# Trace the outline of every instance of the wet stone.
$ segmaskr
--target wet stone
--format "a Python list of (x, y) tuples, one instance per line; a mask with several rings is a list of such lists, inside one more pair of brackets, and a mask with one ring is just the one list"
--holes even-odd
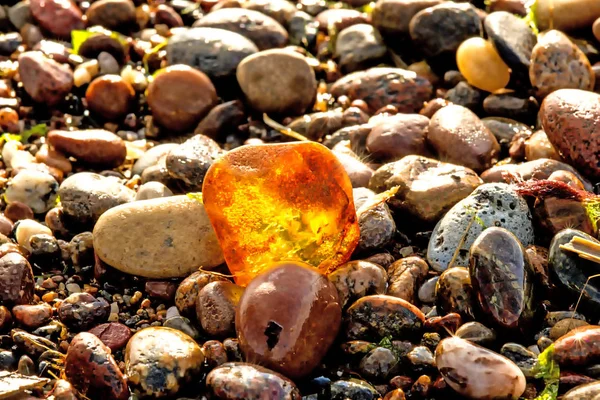
[(52, 307), (47, 304), (43, 303), (38, 305), (20, 305), (13, 307), (12, 311), (15, 321), (19, 323), (22, 326), (29, 329), (34, 329), (41, 326), (50, 321), (52, 314)]
[(580, 237), (598, 243), (598, 241), (589, 235), (573, 229), (564, 229), (556, 234), (550, 243), (549, 252), (549, 268), (553, 277), (553, 282), (563, 291), (565, 298), (575, 302), (583, 290), (583, 295), (581, 299), (581, 305), (585, 308), (594, 308), (600, 306), (600, 293), (593, 279), (585, 286), (587, 280), (589, 275), (594, 274), (597, 269), (596, 263), (578, 257), (575, 253), (565, 252), (559, 247), (569, 242), (575, 237)]
[(489, 116), (508, 118), (516, 120), (520, 122), (529, 123), (533, 123), (537, 115), (540, 106), (535, 98), (531, 97), (526, 98), (509, 93), (502, 94), (491, 94), (483, 100), (483, 109)]
[(236, 74), (238, 82), (251, 107), (258, 111), (268, 113), (283, 113), (295, 115), (300, 115), (310, 107), (315, 100), (317, 85), (314, 72), (304, 57), (295, 52), (288, 50), (274, 49), (260, 52), (245, 58), (239, 65)]
[(442, 272), (450, 266), (450, 262), (454, 259), (453, 265), (468, 265), (469, 250), (474, 241), (484, 229), (492, 226), (505, 228), (515, 234), (523, 246), (532, 245), (534, 237), (531, 214), (525, 200), (508, 185), (499, 183), (481, 185), (470, 195), (455, 205), (436, 225), (430, 239), (427, 254), (427, 259), (431, 268), (437, 271)]
[(135, 96), (135, 92), (132, 86), (118, 75), (104, 75), (93, 80), (86, 90), (86, 100), (89, 109), (107, 120), (118, 120), (125, 116), (128, 112)]
[(130, 0), (100, 0), (93, 3), (88, 9), (86, 13), (86, 16), (90, 25), (99, 25), (108, 29), (127, 32), (136, 21), (135, 4)]
[(468, 269), (463, 267), (452, 267), (443, 272), (438, 279), (435, 290), (437, 308), (442, 314), (453, 312), (457, 313), (466, 319), (475, 319), (474, 308), (474, 300), (473, 289)]
[[(527, 139), (532, 135), (532, 131), (529, 126), (511, 119), (500, 117), (486, 117), (481, 120), (497, 139), (503, 151), (508, 150), (510, 156), (516, 159), (521, 159), (525, 157), (525, 151)], [(522, 148), (518, 149), (519, 153), (516, 153), (517, 149), (516, 145)]]
[(474, 36), (481, 36), (482, 30), (481, 21), (475, 7), (469, 4), (460, 4), (451, 3), (447, 4), (442, 4), (427, 8), (421, 11), (414, 16), (410, 23), (410, 35), (415, 44), (427, 58), (435, 57), (453, 55), (463, 41)]
[(39, 24), (39, 25), (53, 34), (64, 39), (68, 39), (72, 30), (84, 29), (85, 25), (82, 17), (82, 13), (74, 2), (70, 0), (51, 0), (47, 1), (43, 0), (31, 0), (29, 8), (32, 16)]
[(227, 281), (227, 279), (221, 275), (202, 271), (196, 271), (184, 279), (177, 288), (175, 295), (175, 303), (177, 308), (183, 315), (190, 316), (195, 314), (196, 308), (196, 304), (199, 292), (209, 283), (215, 281)]
[[(73, 83), (73, 74), (69, 67), (51, 59), (46, 57), (42, 52), (36, 51), (22, 53), (19, 57), (19, 71), (22, 82), (26, 92), (37, 102), (52, 106), (60, 103), (71, 90)], [(55, 3), (54, 0), (48, 3)]]
[(372, 129), (367, 138), (366, 145), (368, 151), (379, 159), (386, 160), (397, 160), (405, 156), (413, 154), (427, 156), (431, 154), (427, 144), (426, 138), (428, 133), (429, 121), (427, 117), (416, 114), (398, 114), (385, 118), (381, 119), (374, 123)]
[(289, 262), (277, 264), (253, 280), (247, 287), (237, 308), (235, 323), (241, 349), (247, 361), (269, 367), (293, 379), (305, 376), (317, 366), (335, 339), (341, 324), (341, 311), (336, 288), (324, 275), (306, 264), (300, 263)]
[(435, 290), (439, 278), (440, 277), (436, 276), (426, 280), (420, 287), (418, 291), (418, 298), (420, 302), (427, 304), (432, 304), (436, 301)]
[(260, 50), (283, 47), (288, 42), (288, 35), (285, 29), (274, 19), (260, 12), (252, 10), (237, 8), (231, 8), (214, 11), (208, 14), (195, 23), (194, 26), (201, 27), (225, 29), (239, 34), (246, 37), (256, 45)]
[(489, 14), (484, 21), (484, 26), (486, 33), (494, 45), (494, 46), (504, 61), (514, 72), (527, 75), (529, 69), (531, 53), (537, 41), (536, 37), (527, 23), (522, 19), (508, 12), (502, 11)]
[(63, 323), (73, 329), (78, 330), (85, 330), (90, 328), (101, 322), (107, 321), (110, 311), (110, 305), (104, 298), (100, 297), (96, 298), (90, 294), (86, 293), (73, 293), (62, 302), (58, 309), (58, 316)]
[(384, 269), (378, 265), (365, 261), (358, 260), (356, 261), (351, 261), (343, 265), (332, 273), (328, 275), (328, 279), (334, 284), (338, 292), (341, 306), (344, 307), (350, 304), (360, 298), (368, 295), (381, 294), (385, 294), (387, 275)]
[(360, 362), (359, 368), (362, 375), (368, 378), (378, 381), (384, 380), (395, 373), (395, 369), (399, 362), (391, 350), (381, 347), (377, 347), (369, 352)]
[(600, 346), (598, 345), (600, 337), (600, 326), (596, 325), (587, 325), (572, 330), (567, 334), (561, 337), (554, 342), (555, 354), (555, 359), (562, 367), (569, 366), (586, 366), (597, 362), (600, 356)]
[(339, 58), (339, 63), (342, 70), (346, 72), (352, 72), (376, 65), (381, 62), (387, 53), (387, 49), (380, 34), (372, 25), (366, 24), (356, 24), (342, 30), (337, 36), (336, 40), (334, 57)]
[(588, 399), (592, 399), (596, 397), (600, 394), (600, 382), (594, 382), (578, 386), (570, 390), (563, 396), (563, 400), (571, 400)]
[(556, 91), (545, 98), (540, 109), (540, 117), (542, 126), (550, 141), (568, 163), (586, 175), (596, 178), (600, 175), (599, 161), (594, 149), (597, 145), (597, 133), (600, 129), (596, 123), (600, 110), (599, 101), (600, 95), (582, 90), (565, 89)]
[(7, 203), (20, 202), (30, 207), (33, 212), (37, 214), (46, 212), (56, 204), (57, 191), (59, 186), (57, 181), (50, 175), (42, 172), (31, 170), (23, 170), (14, 177), (10, 182), (4, 194), (4, 198)]
[(245, 289), (230, 282), (220, 281), (208, 283), (199, 293), (196, 304), (196, 314), (203, 330), (212, 336), (222, 337), (233, 336), (235, 332), (235, 310), (239, 303), (240, 299)]
[(385, 35), (391, 38), (398, 37), (407, 36), (409, 32), (409, 24), (413, 16), (423, 9), (437, 5), (442, 3), (442, 0), (382, 0), (377, 2), (372, 12), (372, 24)]
[(319, 25), (319, 29), (326, 33), (330, 25), (339, 32), (344, 29), (356, 24), (362, 24), (367, 22), (366, 16), (362, 13), (356, 10), (350, 9), (327, 9), (319, 13), (316, 17), (316, 19)]
[(28, 304), (33, 300), (34, 292), (34, 278), (32, 269), (26, 258), (17, 253), (9, 253), (0, 258), (0, 299), (5, 306), (16, 304)]
[(556, 340), (561, 337), (565, 335), (572, 330), (579, 327), (589, 325), (587, 322), (577, 319), (570, 318), (566, 318), (557, 322), (552, 328), (549, 336), (552, 340)]
[(429, 268), (426, 262), (419, 257), (413, 256), (400, 259), (389, 266), (388, 271), (389, 279), (388, 284), (387, 295), (398, 297), (416, 305), (416, 297), (417, 291), (427, 274)]
[(240, 34), (223, 29), (203, 28), (187, 29), (170, 37), (167, 48), (167, 58), (169, 65), (184, 64), (195, 68), (207, 74), (211, 79), (229, 77), (234, 76), (237, 67), (244, 58), (259, 51), (255, 44)]
[[(379, 249), (391, 241), (396, 231), (396, 225), (387, 204), (382, 203), (362, 212), (358, 216), (358, 222), (360, 230), (360, 239), (357, 247), (358, 251), (367, 251)], [(361, 206), (370, 201), (375, 197), (375, 193), (365, 187), (353, 188), (353, 196), (356, 210), (360, 210)]]
[(162, 396), (176, 394), (184, 384), (197, 376), (204, 361), (204, 357), (200, 348), (191, 338), (178, 330), (162, 327), (151, 327), (142, 330), (135, 334), (128, 342), (125, 354), (126, 371), (129, 383), (146, 395), (152, 394)]
[(436, 350), (436, 364), (447, 384), (459, 393), (470, 398), (517, 398), (524, 392), (526, 382), (525, 377), (519, 368), (510, 360), (492, 351), (473, 344), (456, 336), (442, 340)]
[(476, 112), (480, 110), (483, 96), (482, 91), (466, 82), (460, 82), (451, 89), (446, 92), (443, 99), (453, 104), (462, 106)]
[(265, 388), (269, 388), (269, 398), (276, 400), (300, 400), (301, 396), (299, 391), (291, 380), (269, 369), (256, 365), (241, 363), (226, 363), (214, 369), (207, 375), (206, 384), (209, 391), (215, 398), (223, 400), (233, 400), (243, 398), (255, 398), (264, 395)]
[(402, 299), (391, 296), (383, 295), (373, 295), (364, 297), (356, 301), (346, 312), (346, 335), (350, 340), (357, 339), (362, 339), (367, 340), (371, 339), (380, 340), (385, 337), (390, 336), (397, 338), (403, 338), (417, 335), (420, 331), (425, 321), (425, 317), (421, 311), (413, 305)]
[(523, 373), (526, 378), (533, 378), (536, 373), (535, 369), (537, 361), (537, 355), (522, 345), (515, 343), (505, 343), (500, 350), (500, 354), (506, 357), (515, 363)]
[(214, 161), (221, 156), (224, 152), (215, 141), (204, 135), (195, 135), (177, 147), (171, 150), (166, 158), (166, 167), (172, 177), (181, 180), (186, 184), (190, 186), (190, 190), (200, 191), (207, 171)]
[(335, 82), (329, 92), (335, 97), (346, 95), (352, 100), (364, 100), (367, 104), (371, 113), (375, 112), (386, 105), (393, 105), (402, 113), (416, 113), (431, 96), (433, 90), (430, 82), (426, 79), (418, 76), (413, 72), (398, 68), (377, 67), (363, 71), (359, 71), (349, 74)]
[(11, 332), (11, 338), (19, 350), (32, 357), (36, 358), (49, 349), (52, 350), (57, 350), (57, 345), (50, 340), (43, 337), (31, 334), (19, 329), (13, 329)]
[(442, 162), (430, 158), (413, 155), (409, 155), (396, 162), (386, 164), (376, 170), (369, 183), (369, 188), (376, 192), (380, 192), (400, 186), (398, 190), (389, 203), (392, 208), (406, 211), (422, 220), (432, 223), (436, 221), (458, 202), (473, 192), (482, 182), (473, 170), (456, 165)]
[(441, 109), (433, 115), (429, 125), (428, 142), (435, 150), (441, 159), (472, 169), (476, 172), (480, 172), (490, 167), (498, 160), (500, 147), (496, 139), (479, 118), (471, 111), (464, 107), (455, 105), (450, 105)]
[(166, 68), (154, 78), (148, 87), (147, 101), (151, 109), (152, 115), (157, 124), (162, 126), (168, 130), (182, 132), (193, 128), (217, 103), (217, 96), (215, 88), (207, 75), (187, 65), (177, 64)]
[(194, 133), (201, 134), (215, 140), (220, 140), (232, 131), (237, 129), (239, 125), (246, 121), (246, 115), (243, 103), (239, 100), (235, 100), (223, 103), (216, 106), (203, 118), (195, 129)]
[(375, 388), (365, 381), (354, 379), (350, 379), (346, 380), (339, 380), (332, 383), (330, 387), (331, 399), (340, 400), (349, 398), (352, 399), (375, 400), (380, 398), (380, 393)]
[(514, 234), (502, 228), (491, 227), (485, 230), (475, 241), (470, 250), (469, 271), (474, 292), (478, 300), (479, 306), (495, 325), (503, 329), (525, 329), (533, 317), (537, 307), (534, 288), (533, 271), (523, 247)]
[(529, 74), (532, 86), (536, 89), (538, 97), (544, 97), (557, 89), (580, 89), (592, 91), (594, 87), (595, 77), (589, 61), (585, 55), (576, 45), (572, 43), (566, 35), (556, 30), (549, 30), (538, 37), (538, 43), (533, 49)]
[(63, 181), (59, 189), (58, 194), (61, 200), (62, 209), (65, 217), (79, 224), (86, 225), (95, 223), (103, 213), (116, 206), (133, 201), (135, 192), (121, 184), (118, 180), (110, 177), (105, 177), (98, 174), (86, 172), (82, 172), (73, 175)]
[(65, 361), (65, 375), (68, 381), (78, 390), (84, 394), (89, 393), (90, 395), (121, 400), (127, 400), (129, 393), (126, 380), (113, 357), (109, 348), (102, 343), (94, 334), (83, 332), (75, 336), (71, 342), (68, 349)]
[(80, 161), (98, 167), (115, 167), (121, 165), (125, 159), (127, 152), (125, 142), (119, 137), (111, 132), (101, 129), (86, 129), (88, 130), (73, 131), (53, 130), (48, 133), (48, 143), (57, 150), (67, 155), (75, 157)]
[(432, 373), (435, 369), (435, 360), (434, 355), (430, 349), (424, 346), (416, 346), (406, 356), (411, 366), (414, 373), (421, 374)]

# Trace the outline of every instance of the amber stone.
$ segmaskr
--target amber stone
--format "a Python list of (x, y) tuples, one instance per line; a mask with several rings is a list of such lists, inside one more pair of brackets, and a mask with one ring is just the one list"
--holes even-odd
[(358, 242), (359, 229), (353, 201), (351, 183), (343, 167), (337, 159), (325, 146), (312, 142), (243, 146), (226, 154), (215, 162), (207, 172), (203, 185), (203, 199), (205, 207), (224, 253), (225, 260), (238, 285), (246, 286), (251, 279), (270, 264), (280, 261), (299, 261), (307, 263), (324, 273), (331, 272), (347, 261)]
[(246, 361), (272, 369), (292, 379), (303, 377), (312, 371), (320, 362), (335, 339), (340, 327), (342, 313), (336, 288), (323, 274), (303, 263), (289, 262), (277, 264), (253, 280), (246, 289), (238, 305), (235, 323), (241, 349), (245, 356)]

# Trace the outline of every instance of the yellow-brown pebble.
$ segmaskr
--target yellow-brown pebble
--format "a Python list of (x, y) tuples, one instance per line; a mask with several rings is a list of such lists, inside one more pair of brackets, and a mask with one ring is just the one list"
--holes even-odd
[(486, 91), (491, 92), (504, 88), (509, 83), (510, 77), (510, 72), (509, 68), (504, 62), (494, 48), (491, 42), (479, 37), (474, 37), (463, 42), (458, 49), (456, 55), (459, 70), (471, 85)]
[(137, 332), (128, 342), (125, 352), (125, 368), (130, 384), (137, 389), (144, 395), (151, 395), (155, 397), (159, 397), (176, 394), (184, 383), (196, 376), (200, 371), (204, 360), (204, 356), (198, 344), (189, 336), (180, 331), (164, 327), (150, 327)]

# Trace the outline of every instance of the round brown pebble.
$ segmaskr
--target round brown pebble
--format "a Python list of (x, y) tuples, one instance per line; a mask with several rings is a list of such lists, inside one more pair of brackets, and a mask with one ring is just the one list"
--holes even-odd
[(93, 80), (86, 90), (86, 99), (89, 109), (106, 119), (111, 120), (118, 120), (126, 115), (130, 108), (131, 103), (135, 96), (135, 92), (132, 86), (118, 75), (104, 75)]
[(248, 362), (260, 364), (280, 372), (293, 379), (304, 376), (312, 371), (319, 363), (337, 336), (341, 321), (341, 309), (336, 288), (326, 277), (313, 268), (303, 263), (286, 262), (276, 265), (252, 280), (246, 289), (237, 309), (236, 320), (236, 327), (241, 348)]
[(25, 204), (19, 201), (15, 201), (8, 204), (8, 205), (4, 212), (4, 216), (14, 222), (21, 220), (28, 219), (34, 219), (34, 214), (31, 208)]
[(175, 65), (167, 67), (163, 72), (158, 74), (148, 87), (147, 100), (154, 118), (157, 123), (165, 128), (176, 131), (183, 131), (193, 128), (209, 111), (217, 102), (216, 90), (208, 77), (203, 73), (191, 67), (184, 65)]
[(65, 367), (64, 372), (67, 380), (79, 391), (83, 394), (97, 398), (124, 400), (128, 399), (129, 393), (126, 380), (114, 359), (109, 348), (96, 336), (87, 332), (82, 332), (75, 336), (69, 345), (65, 361)]
[(98, 337), (102, 342), (114, 352), (125, 347), (132, 334), (130, 329), (126, 326), (120, 323), (114, 322), (101, 324), (88, 331)]
[(216, 281), (206, 285), (199, 293), (196, 304), (196, 313), (203, 329), (212, 336), (224, 337), (233, 335), (235, 331), (235, 311), (240, 299), (244, 292), (244, 288), (230, 282), (222, 281)]
[(12, 308), (12, 313), (16, 321), (23, 326), (30, 329), (35, 329), (49, 322), (52, 316), (52, 308), (49, 304), (44, 303), (36, 305), (19, 305)]

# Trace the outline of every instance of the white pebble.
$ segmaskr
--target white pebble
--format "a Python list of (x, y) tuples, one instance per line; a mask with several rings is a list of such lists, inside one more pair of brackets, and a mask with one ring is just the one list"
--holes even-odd
[(36, 221), (29, 219), (20, 220), (16, 228), (15, 236), (18, 244), (23, 247), (29, 251), (31, 251), (30, 240), (31, 237), (36, 234), (45, 234), (53, 236), (52, 231), (47, 227), (41, 224)]
[(17, 201), (21, 202), (29, 206), (35, 214), (43, 213), (55, 206), (59, 185), (55, 179), (50, 175), (40, 171), (30, 170), (21, 170), (11, 181), (5, 193), (5, 199), (8, 204)]
[(78, 284), (74, 283), (68, 283), (70, 284), (66, 284), (66, 288), (69, 293), (71, 294), (75, 293), (79, 293), (81, 292), (81, 288)]

